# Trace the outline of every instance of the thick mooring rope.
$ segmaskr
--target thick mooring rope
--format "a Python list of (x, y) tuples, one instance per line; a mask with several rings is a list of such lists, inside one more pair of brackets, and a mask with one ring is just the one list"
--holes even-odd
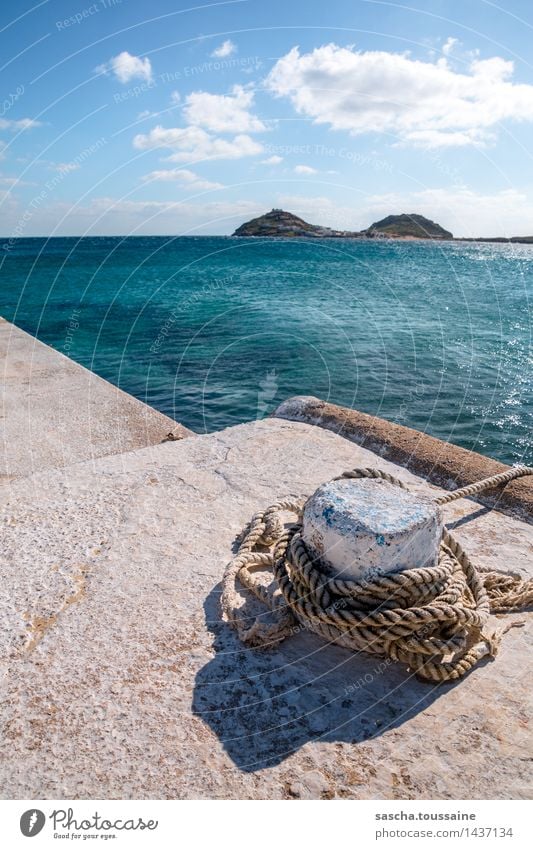
[[(310, 556), (302, 538), (302, 513), (306, 498), (281, 500), (255, 515), (242, 533), (237, 554), (225, 570), (221, 602), (224, 615), (246, 645), (266, 648), (304, 628), (346, 648), (390, 657), (405, 664), (420, 677), (436, 682), (455, 680), (463, 676), (483, 657), (496, 654), (502, 635), (510, 628), (524, 623), (514, 622), (498, 632), (489, 634), (485, 631), (490, 613), (507, 613), (523, 609), (533, 603), (533, 580), (522, 580), (519, 576), (476, 568), (458, 543), (447, 530), (443, 530), (437, 566), (405, 570), (359, 582), (330, 576), (326, 566)], [(517, 466), (505, 472), (435, 499), (435, 503), (442, 504), (498, 486), (525, 475), (533, 474), (533, 467)], [(269, 610), (255, 617), (245, 614), (238, 584), (252, 592)], [(406, 489), (403, 482), (378, 469), (353, 469), (336, 478), (380, 478)], [(273, 571), (273, 588), (259, 581), (256, 572)], [(296, 513), (297, 521), (285, 528), (281, 516), (287, 512)]]

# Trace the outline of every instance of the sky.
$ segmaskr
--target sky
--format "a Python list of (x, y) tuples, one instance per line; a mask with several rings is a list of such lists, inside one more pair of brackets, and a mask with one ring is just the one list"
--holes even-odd
[(81, 235), (230, 234), (240, 223), (278, 206), (317, 224), (358, 231), (388, 214), (421, 213), (460, 236), (533, 235), (533, 8), (528, 0), (428, 0), (327, 0), (234, 0), (213, 3), (131, 0), (2, 0), (0, 27), (2, 99), (0, 106), (0, 233), (3, 237)]

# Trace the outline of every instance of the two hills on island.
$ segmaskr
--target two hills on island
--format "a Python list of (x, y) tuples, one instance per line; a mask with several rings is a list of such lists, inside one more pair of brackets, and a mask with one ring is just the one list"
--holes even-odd
[[(390, 215), (361, 231), (346, 231), (310, 224), (292, 213), (279, 209), (272, 209), (271, 212), (249, 221), (240, 226), (232, 235), (247, 237), (297, 237), (320, 238), (371, 238), (454, 240), (453, 234), (434, 222), (418, 214), (410, 214)], [(454, 239), (458, 241), (472, 241), (511, 242), (533, 244), (533, 236), (511, 238), (495, 237), (496, 238), (484, 237), (477, 239)]]

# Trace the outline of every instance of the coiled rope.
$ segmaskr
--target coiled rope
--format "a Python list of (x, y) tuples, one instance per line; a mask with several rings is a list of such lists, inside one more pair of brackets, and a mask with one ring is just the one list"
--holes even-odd
[[(484, 657), (496, 655), (503, 633), (524, 622), (513, 622), (498, 632), (488, 634), (485, 630), (491, 613), (507, 613), (523, 609), (533, 603), (533, 580), (523, 580), (520, 576), (475, 567), (460, 545), (447, 530), (443, 532), (436, 566), (406, 570), (358, 582), (332, 577), (318, 559), (311, 557), (302, 538), (302, 513), (306, 498), (281, 500), (253, 516), (241, 536), (237, 553), (225, 570), (221, 603), (224, 617), (237, 631), (242, 642), (251, 647), (269, 647), (304, 628), (354, 651), (363, 651), (387, 657), (405, 664), (420, 677), (435, 682), (455, 680), (463, 676)], [(498, 486), (533, 472), (531, 467), (518, 466), (435, 499), (439, 505)], [(407, 488), (403, 482), (378, 469), (362, 468), (346, 472), (337, 478), (380, 478), (402, 488)], [(269, 610), (255, 617), (246, 615), (239, 589), (239, 584), (253, 593)], [(256, 572), (272, 570), (274, 581), (269, 587), (259, 581)], [(285, 527), (281, 520), (284, 512), (296, 513), (297, 521)]]

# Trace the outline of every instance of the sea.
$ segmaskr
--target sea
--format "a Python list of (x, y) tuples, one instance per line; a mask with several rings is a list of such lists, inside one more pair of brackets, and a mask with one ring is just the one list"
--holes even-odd
[(143, 401), (198, 432), (209, 432), (266, 416), (286, 398), (296, 395), (311, 395), (388, 419), (509, 463), (533, 461), (531, 441), (532, 399), (531, 303), (533, 295), (533, 245), (343, 239), (281, 239), (163, 236), (159, 237), (22, 238), (0, 240), (0, 315)]

